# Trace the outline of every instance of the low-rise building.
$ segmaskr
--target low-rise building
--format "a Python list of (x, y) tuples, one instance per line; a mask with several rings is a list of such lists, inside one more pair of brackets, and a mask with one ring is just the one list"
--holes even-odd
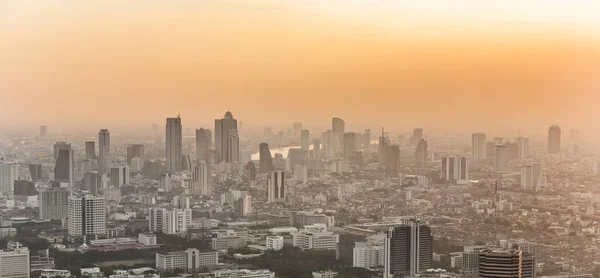
[(275, 278), (275, 273), (271, 271), (262, 269), (262, 270), (237, 269), (235, 270), (221, 270), (215, 271), (211, 274), (216, 278)]
[(223, 237), (212, 238), (212, 249), (217, 250), (225, 250), (231, 248), (239, 248), (247, 246), (247, 244), (246, 237), (236, 236), (221, 236)]
[(269, 250), (273, 250), (277, 251), (282, 249), (284, 244), (284, 238), (281, 236), (267, 236), (266, 239), (266, 245)]
[(304, 229), (297, 233), (292, 234), (293, 238), (293, 246), (298, 247), (304, 250), (336, 250), (337, 246), (339, 242), (339, 235), (328, 232), (325, 224), (315, 224), (313, 225), (307, 225)]
[(186, 250), (164, 253), (156, 253), (156, 269), (159, 271), (171, 271), (177, 269), (188, 271), (192, 271), (197, 270), (202, 267), (210, 267), (218, 264), (218, 252), (213, 250), (207, 251), (201, 251), (194, 248), (190, 248)]

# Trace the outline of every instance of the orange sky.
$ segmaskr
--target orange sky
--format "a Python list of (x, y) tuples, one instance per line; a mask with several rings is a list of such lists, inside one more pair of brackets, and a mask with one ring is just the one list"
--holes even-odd
[(380, 0), (282, 1), (235, 0), (125, 1), (12, 1), (0, 1), (0, 125), (80, 125), (84, 123), (95, 126), (164, 123), (164, 118), (180, 112), (186, 127), (209, 125), (228, 110), (249, 126), (304, 121), (305, 125), (325, 126), (334, 115), (344, 118), (350, 128), (385, 125), (390, 130), (422, 126), (427, 128), (492, 131), (534, 128), (543, 132), (552, 123), (585, 129), (589, 124), (588, 133), (597, 133), (600, 73), (600, 5), (593, 1), (533, 0), (525, 6), (519, 1), (425, 0), (418, 4), (397, 4), (405, 1)]

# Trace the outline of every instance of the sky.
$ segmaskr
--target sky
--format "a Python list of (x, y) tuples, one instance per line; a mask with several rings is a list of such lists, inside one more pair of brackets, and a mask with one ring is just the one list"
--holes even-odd
[(579, 128), (590, 134), (600, 134), (594, 120), (600, 116), (600, 0), (425, 0), (415, 1), (393, 0), (201, 0), (99, 0), (77, 1), (45, 0), (0, 0), (0, 127), (52, 126), (94, 128), (129, 125), (165, 124), (165, 117), (181, 114), (184, 127), (210, 126), (228, 110), (247, 126), (277, 125), (300, 121), (306, 126), (326, 127), (334, 116), (345, 118), (348, 129), (385, 126), (389, 130), (423, 127), (427, 129), (492, 132), (523, 130), (545, 131), (550, 124), (560, 124), (564, 129)]

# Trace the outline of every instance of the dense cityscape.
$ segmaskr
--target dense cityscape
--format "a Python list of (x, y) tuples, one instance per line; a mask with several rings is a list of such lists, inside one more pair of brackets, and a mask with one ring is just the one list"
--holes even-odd
[(9, 133), (0, 136), (1, 242), (0, 277), (257, 277), (593, 277), (597, 274), (598, 222), (600, 163), (596, 149), (574, 128), (566, 137), (558, 125), (549, 126), (546, 141), (523, 137), (505, 138), (498, 134), (477, 132), (469, 136), (430, 136), (423, 128), (416, 128), (409, 134), (393, 134), (382, 130), (349, 131), (343, 119), (334, 117), (328, 130), (317, 132), (297, 122), (286, 129), (248, 129), (228, 111), (212, 127), (189, 128), (181, 116), (167, 118), (165, 124), (149, 124), (146, 133), (111, 133), (111, 129), (99, 128), (98, 134), (56, 134), (50, 126), (40, 126), (39, 132)]

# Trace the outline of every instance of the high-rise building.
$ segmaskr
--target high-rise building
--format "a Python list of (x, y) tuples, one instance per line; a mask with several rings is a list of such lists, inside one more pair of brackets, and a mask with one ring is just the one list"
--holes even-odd
[(42, 180), (44, 176), (41, 164), (29, 164), (29, 172), (32, 180), (34, 181), (38, 181)]
[(236, 129), (230, 129), (229, 131), (229, 135), (227, 138), (226, 159), (224, 160), (229, 163), (240, 163), (239, 137), (238, 130)]
[(143, 159), (138, 157), (133, 157), (130, 163), (130, 170), (135, 173), (137, 173), (141, 172), (144, 166), (144, 161)]
[(132, 144), (127, 146), (127, 164), (131, 166), (131, 160), (136, 157), (143, 159), (144, 159), (145, 155), (145, 149), (143, 144)]
[(152, 125), (152, 132), (154, 133), (158, 133), (158, 124), (154, 123)]
[(106, 235), (106, 202), (104, 198), (95, 196), (87, 192), (76, 192), (68, 198), (68, 233), (70, 236), (79, 237), (83, 236), (94, 237)]
[(259, 169), (261, 173), (268, 173), (273, 170), (273, 162), (269, 146), (267, 143), (261, 143), (259, 146)]
[(96, 159), (95, 145), (95, 141), (86, 141), (85, 144), (85, 151), (86, 159)]
[(419, 273), (432, 267), (433, 255), (433, 236), (432, 238), (430, 227), (420, 223), (416, 220), (410, 220), (400, 226), (393, 227), (388, 230), (385, 242), (384, 278), (388, 278), (410, 276), (414, 276)]
[(309, 139), (310, 135), (309, 130), (302, 130), (301, 133), (301, 149), (308, 152), (310, 147)]
[(464, 278), (478, 278), (479, 260), (479, 252), (488, 248), (485, 246), (465, 246), (463, 249), (462, 270)]
[(256, 178), (256, 172), (257, 172), (255, 163), (253, 161), (249, 161), (244, 168), (244, 172), (243, 177), (245, 180), (255, 180)]
[(301, 122), (295, 122), (297, 123), (293, 123), (293, 131), (294, 141), (298, 139), (301, 135), (302, 128), (303, 126)]
[(110, 132), (106, 129), (101, 129), (99, 132), (99, 151), (98, 160), (99, 172), (102, 173), (106, 173), (109, 171), (110, 149)]
[(442, 169), (441, 175), (442, 179), (447, 180), (469, 180), (469, 170), (468, 159), (465, 157), (442, 157)]
[(522, 137), (518, 137), (516, 141), (516, 143), (518, 147), (518, 158), (520, 159), (524, 159), (528, 157), (529, 157), (529, 138)]
[(39, 195), (38, 194), (39, 206), (39, 219), (63, 219), (68, 217), (68, 200), (70, 193), (68, 188), (53, 187), (51, 188), (42, 188), (38, 189)]
[(237, 200), (235, 204), (235, 208), (236, 212), (239, 217), (245, 217), (250, 213), (252, 212), (252, 207), (251, 200), (252, 200), (251, 196), (246, 195), (248, 196), (241, 197)]
[(472, 134), (472, 145), (471, 154), (472, 160), (483, 160), (487, 158), (486, 151), (487, 150), (486, 145), (486, 134), (484, 133), (476, 133)]
[(389, 144), (389, 140), (386, 135), (383, 128), (382, 129), (382, 133), (380, 137), (379, 138), (379, 148), (378, 155), (379, 167), (383, 168), (386, 167), (387, 160), (386, 158)]
[(196, 129), (195, 138), (196, 156), (196, 160), (199, 161), (210, 161), (209, 158), (210, 144), (211, 140), (210, 136), (210, 132), (208, 129), (200, 128), (201, 129)]
[(410, 139), (409, 144), (412, 146), (416, 146), (423, 138), (423, 129), (421, 128), (416, 128), (413, 130), (413, 134)]
[(291, 171), (293, 170), (294, 166), (299, 165), (306, 165), (306, 161), (308, 158), (308, 152), (301, 150), (303, 149), (297, 148), (291, 148), (288, 150), (287, 163), (287, 169)]
[(40, 127), (40, 137), (45, 137), (47, 134), (47, 126), (43, 125), (41, 126)]
[(184, 233), (191, 227), (192, 221), (192, 209), (173, 209), (171, 210), (167, 210), (163, 211), (163, 217), (162, 232), (166, 234), (179, 234)]
[(328, 130), (328, 131), (322, 133), (322, 135), (323, 151), (322, 156), (324, 157), (331, 158), (335, 156), (336, 149), (336, 145), (335, 145), (338, 140), (336, 140), (336, 136), (332, 130)]
[(73, 186), (74, 172), (75, 165), (74, 164), (74, 150), (68, 149), (59, 150), (58, 157), (54, 169), (54, 180), (65, 182), (69, 182), (71, 187)]
[(181, 160), (181, 171), (190, 171), (192, 167), (192, 161), (189, 155), (182, 155)]
[(427, 163), (428, 153), (428, 145), (426, 140), (424, 139), (420, 139), (415, 152), (415, 161), (417, 165), (424, 165)]
[(394, 178), (398, 177), (398, 176), (400, 172), (400, 166), (401, 154), (399, 146), (395, 145), (389, 145), (386, 150), (385, 153), (385, 160), (386, 158), (385, 167), (385, 173), (387, 177), (394, 177)]
[(383, 267), (385, 260), (385, 249), (383, 244), (379, 242), (356, 242), (353, 251), (353, 267), (356, 267), (369, 269)]
[(560, 153), (561, 145), (561, 130), (559, 126), (557, 125), (553, 125), (549, 128), (548, 133), (548, 153), (551, 154)]
[(343, 156), (345, 160), (350, 160), (351, 158), (354, 154), (356, 150), (356, 133), (352, 132), (347, 132), (343, 134)]
[[(216, 157), (215, 159), (216, 163), (220, 163), (222, 161), (233, 163), (237, 163), (239, 161), (230, 161), (226, 160), (231, 157), (227, 155), (233, 151), (228, 149), (231, 145), (236, 143), (235, 140), (230, 140), (230, 136), (234, 135), (237, 136), (237, 120), (233, 118), (233, 114), (229, 111), (225, 113), (224, 118), (220, 119), (215, 119), (215, 145)], [(238, 139), (236, 148), (239, 153), (239, 137)], [(236, 130), (236, 132), (231, 132), (232, 130)]]
[(366, 148), (370, 146), (371, 144), (371, 136), (372, 132), (371, 129), (365, 129), (365, 131), (363, 135), (363, 148)]
[(536, 190), (542, 183), (542, 169), (540, 164), (535, 164), (531, 165), (526, 165), (521, 168), (521, 185), (522, 189), (527, 190)]
[(199, 195), (208, 196), (212, 194), (212, 179), (210, 165), (207, 161), (199, 161), (194, 168), (192, 172), (192, 180), (190, 184), (192, 188), (190, 188), (189, 193), (193, 195)]
[(308, 174), (308, 169), (307, 165), (295, 165), (293, 168), (293, 177), (296, 182), (304, 184), (307, 182)]
[(0, 250), (0, 278), (29, 278), (31, 273), (30, 268), (30, 252), (27, 247), (22, 247), (18, 242), (16, 248), (10, 249)]
[(485, 278), (495, 278), (499, 277), (506, 278), (535, 278), (535, 268), (536, 268), (534, 255), (526, 252), (514, 250), (492, 249), (479, 251), (479, 258), (478, 277)]
[(321, 154), (321, 143), (319, 139), (314, 139), (313, 142), (313, 157), (316, 158), (320, 158)]
[(0, 193), (7, 194), (14, 192), (14, 182), (19, 179), (19, 165), (12, 163), (7, 163), (0, 160)]
[(89, 191), (94, 195), (98, 195), (98, 193), (102, 187), (102, 175), (100, 174), (96, 171), (92, 171), (84, 173), (83, 182), (83, 189)]
[(166, 210), (165, 208), (150, 208), (149, 211), (148, 215), (149, 225), (149, 230), (152, 232), (162, 232), (163, 228), (164, 217)]
[(510, 169), (509, 165), (511, 156), (509, 147), (505, 144), (500, 144), (502, 145), (496, 145), (495, 152), (495, 172), (498, 173), (504, 173), (509, 171)]
[(336, 155), (338, 152), (342, 151), (344, 144), (343, 142), (345, 130), (345, 124), (344, 120), (340, 118), (334, 117), (332, 120), (332, 128), (333, 136), (331, 140), (332, 157)]
[(54, 155), (54, 159), (55, 161), (58, 157), (59, 151), (62, 150), (71, 150), (71, 144), (66, 142), (60, 141), (58, 142), (56, 142), (53, 147)]
[(166, 125), (166, 164), (167, 172), (171, 173), (180, 172), (182, 169), (181, 165), (182, 149), (182, 124), (181, 119), (179, 116), (175, 118), (167, 118)]
[(276, 170), (271, 172), (267, 181), (267, 202), (285, 202), (286, 199), (285, 172), (280, 170)]
[(126, 166), (112, 167), (111, 169), (111, 173), (110, 177), (111, 185), (115, 187), (120, 187), (120, 186), (129, 184), (130, 179), (129, 174), (129, 166), (125, 165)]

